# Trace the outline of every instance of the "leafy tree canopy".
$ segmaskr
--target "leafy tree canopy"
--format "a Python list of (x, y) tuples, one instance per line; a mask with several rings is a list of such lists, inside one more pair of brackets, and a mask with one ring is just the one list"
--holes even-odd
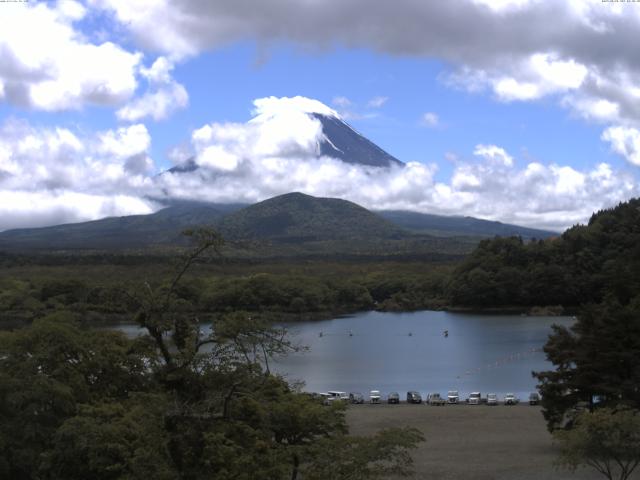
[(570, 430), (555, 431), (554, 438), (559, 449), (558, 465), (574, 471), (581, 465), (587, 466), (594, 469), (610, 480), (625, 480), (629, 478), (640, 463), (640, 412), (628, 409), (613, 410), (605, 408), (590, 412), (583, 412), (576, 419), (574, 427)]
[(182, 307), (180, 291), (184, 275), (202, 254), (221, 245), (221, 239), (211, 231), (196, 231), (191, 233), (198, 245), (180, 261), (172, 278), (154, 285), (147, 283), (129, 293), (127, 305), (147, 334), (134, 340), (112, 331), (82, 329), (73, 313), (62, 311), (37, 321), (29, 328), (0, 334), (0, 477), (16, 479), (174, 479), (252, 479), (314, 478), (312, 472), (329, 471), (334, 478), (366, 478), (379, 478), (396, 465), (395, 473), (408, 474), (412, 463), (408, 452), (424, 438), (413, 428), (381, 432), (373, 438), (349, 437), (344, 417), (345, 405), (338, 402), (328, 408), (311, 396), (300, 392), (269, 371), (269, 358), (297, 348), (288, 341), (286, 332), (241, 312), (232, 312), (217, 320), (210, 331), (202, 331), (196, 314)]

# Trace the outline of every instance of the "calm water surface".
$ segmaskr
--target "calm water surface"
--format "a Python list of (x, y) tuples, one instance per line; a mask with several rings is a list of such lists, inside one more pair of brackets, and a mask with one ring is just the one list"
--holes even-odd
[[(416, 390), (424, 394), (431, 391), (444, 393), (456, 388), (464, 398), (471, 391), (500, 394), (515, 393), (522, 399), (535, 389), (536, 382), (530, 372), (552, 368), (541, 350), (551, 332), (551, 324), (572, 325), (572, 317), (534, 317), (482, 315), (427, 311), (406, 313), (367, 312), (343, 318), (310, 323), (285, 325), (298, 343), (309, 347), (309, 351), (279, 359), (275, 369), (291, 380), (303, 380), (308, 391), (325, 391), (329, 390), (358, 391), (367, 394), (373, 388), (383, 392), (398, 391), (402, 398), (408, 390)], [(448, 330), (448, 337), (444, 337), (443, 330)]]
[[(331, 320), (283, 324), (289, 331), (295, 343), (309, 347), (307, 351), (276, 359), (271, 368), (292, 381), (304, 381), (306, 391), (340, 390), (348, 392), (357, 391), (367, 395), (371, 389), (381, 390), (385, 394), (392, 391), (400, 392), (402, 399), (408, 390), (445, 393), (449, 390), (459, 390), (462, 399), (472, 391), (500, 394), (513, 393), (524, 399), (535, 389), (536, 382), (530, 372), (551, 368), (542, 350), (554, 323), (569, 326), (575, 321), (570, 317), (533, 317), (484, 315), (426, 311), (403, 313), (375, 312), (371, 311)], [(134, 336), (139, 330), (133, 325), (116, 327)], [(448, 338), (442, 333), (448, 330)]]

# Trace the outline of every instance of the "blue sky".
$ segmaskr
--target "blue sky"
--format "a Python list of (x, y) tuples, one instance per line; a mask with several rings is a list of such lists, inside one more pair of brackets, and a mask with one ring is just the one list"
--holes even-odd
[[(523, 161), (533, 158), (546, 163), (556, 162), (580, 168), (592, 166), (604, 161), (623, 168), (625, 161), (599, 140), (601, 127), (575, 116), (552, 99), (536, 102), (502, 102), (489, 95), (466, 92), (447, 86), (442, 79), (452, 68), (439, 60), (381, 55), (362, 49), (337, 49), (326, 52), (305, 52), (289, 45), (273, 46), (265, 55), (254, 43), (244, 42), (206, 53), (177, 67), (173, 75), (189, 92), (190, 106), (166, 119), (145, 123), (153, 139), (151, 152), (160, 170), (173, 166), (166, 153), (173, 147), (189, 140), (192, 130), (211, 122), (245, 122), (250, 119), (253, 99), (270, 96), (287, 97), (299, 95), (316, 99), (334, 108), (340, 108), (332, 101), (339, 97), (350, 99), (355, 116), (346, 120), (360, 132), (402, 161), (435, 162), (439, 167), (439, 178), (444, 179), (451, 175), (451, 162), (446, 160), (446, 153), (452, 153), (461, 157), (470, 156), (475, 145), (482, 143), (498, 144)], [(26, 118), (35, 124), (77, 127), (92, 130), (102, 130), (117, 127), (119, 123), (111, 108), (88, 106), (79, 111), (43, 112), (3, 104), (0, 108), (0, 115)], [(422, 116), (427, 112), (437, 113), (440, 124), (434, 128), (425, 127)], [(374, 97), (387, 97), (385, 104), (377, 109), (366, 106)]]
[[(310, 5), (293, 0), (278, 0), (264, 15), (265, 3), (248, 0), (237, 2), (125, 2), (118, 0), (61, 1), (0, 6), (0, 92), (0, 199), (13, 206), (0, 229), (154, 211), (161, 206), (161, 196), (219, 201), (256, 201), (291, 190), (352, 199), (370, 208), (400, 208), (444, 214), (465, 214), (541, 227), (562, 228), (587, 218), (591, 212), (637, 195), (640, 161), (640, 77), (631, 35), (640, 25), (640, 5), (608, 5), (586, 0), (563, 3), (538, 0), (464, 0), (465, 6), (435, 6), (400, 0), (393, 9), (357, 0)], [(291, 128), (267, 121), (248, 124), (253, 113), (306, 114), (311, 104), (304, 99), (317, 100), (333, 110), (362, 134), (410, 166), (402, 171), (359, 171), (313, 153), (313, 139), (323, 133), (293, 114)], [(158, 180), (157, 173), (193, 155), (201, 168), (197, 175)], [(259, 106), (253, 101), (268, 97), (284, 99)], [(282, 149), (295, 144), (296, 159)], [(24, 32), (41, 31), (37, 42)], [(267, 139), (276, 149), (261, 149)], [(305, 97), (293, 104), (286, 97)]]

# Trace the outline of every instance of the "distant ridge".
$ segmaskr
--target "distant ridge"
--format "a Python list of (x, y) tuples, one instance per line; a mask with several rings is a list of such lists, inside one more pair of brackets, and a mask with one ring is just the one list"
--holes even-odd
[(222, 234), (234, 238), (256, 238), (288, 243), (294, 243), (325, 240), (342, 240), (364, 238), (388, 238), (401, 236), (406, 233), (400, 228), (368, 210), (352, 202), (334, 198), (319, 198), (301, 193), (294, 192), (269, 199), (244, 208), (225, 216), (219, 224), (219, 228)]
[(440, 236), (453, 236), (458, 235), (492, 237), (497, 236), (519, 236), (526, 239), (544, 239), (561, 235), (556, 232), (507, 224), (497, 221), (486, 220), (465, 216), (445, 216), (407, 211), (376, 211), (377, 214), (398, 226), (411, 231)]
[(252, 205), (232, 204), (213, 204), (184, 201), (173, 201), (165, 208), (153, 214), (106, 218), (94, 221), (37, 228), (11, 230), (0, 233), (0, 251), (70, 251), (103, 250), (107, 251), (140, 250), (181, 246), (187, 242), (181, 233), (184, 229), (205, 225), (214, 227), (226, 238), (237, 245), (249, 241), (252, 245), (236, 248), (259, 249), (261, 254), (302, 254), (310, 251), (330, 254), (337, 252), (375, 252), (383, 255), (400, 253), (410, 255), (418, 251), (454, 251), (458, 253), (468, 252), (480, 238), (518, 235), (524, 238), (548, 238), (556, 233), (521, 227), (467, 217), (449, 217), (402, 211), (388, 211), (372, 212), (352, 202), (335, 198), (319, 198), (296, 192), (278, 196)]
[(0, 249), (13, 250), (115, 250), (145, 248), (162, 245), (177, 245), (185, 243), (181, 232), (186, 228), (198, 225), (214, 225), (227, 213), (243, 206), (239, 205), (216, 205), (193, 202), (178, 202), (153, 214), (106, 218), (100, 220), (38, 228), (16, 229), (0, 233)]

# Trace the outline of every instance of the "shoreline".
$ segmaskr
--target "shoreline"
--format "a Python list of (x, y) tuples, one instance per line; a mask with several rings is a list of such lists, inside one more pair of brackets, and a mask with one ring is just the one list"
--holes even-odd
[[(304, 312), (300, 313), (271, 311), (259, 312), (246, 312), (250, 315), (262, 315), (265, 321), (272, 324), (278, 324), (282, 323), (289, 324), (315, 322), (347, 318), (361, 314), (373, 312), (396, 314), (423, 312), (442, 312), (473, 315), (484, 315), (511, 316), (516, 315), (524, 317), (560, 317), (575, 316), (577, 309), (566, 308), (561, 312), (554, 312), (546, 311), (544, 307), (533, 313), (531, 308), (525, 309), (518, 307), (494, 307), (481, 309), (477, 308), (455, 307), (443, 307), (441, 308), (431, 308), (400, 310), (377, 309), (337, 312), (333, 311), (319, 312)], [(89, 310), (82, 312), (75, 312), (71, 309), (71, 313), (86, 315), (81, 323), (90, 328), (107, 328), (111, 326), (134, 324), (132, 316), (122, 313), (108, 313)], [(35, 318), (28, 318), (19, 311), (12, 312), (0, 312), (0, 331), (26, 327), (32, 323)], [(206, 312), (194, 312), (195, 315), (217, 315)], [(9, 318), (11, 314), (16, 316)]]

